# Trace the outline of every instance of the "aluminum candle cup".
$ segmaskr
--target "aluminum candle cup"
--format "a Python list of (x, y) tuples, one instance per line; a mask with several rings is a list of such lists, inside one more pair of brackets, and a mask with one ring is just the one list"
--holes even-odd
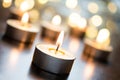
[(8, 21), (7, 19), (7, 27), (5, 35), (6, 36), (12, 39), (20, 41), (20, 42), (31, 43), (34, 41), (36, 35), (39, 31), (39, 29), (34, 26), (33, 26), (29, 24), (27, 25), (29, 26), (22, 26), (20, 21), (16, 20), (9, 19)]
[(18, 9), (14, 7), (10, 8), (10, 14), (9, 19), (16, 19), (20, 20), (23, 14), (23, 12)]
[(71, 13), (73, 14), (70, 14), (68, 21), (68, 24), (70, 28), (70, 35), (74, 37), (76, 37), (82, 39), (84, 38), (85, 33), (87, 26), (87, 21), (83, 16), (82, 18), (79, 14), (75, 13)]
[(42, 39), (46, 39), (54, 43), (54, 41), (55, 43), (57, 39), (59, 34), (63, 29), (64, 31), (64, 28), (59, 26), (52, 25), (51, 23), (47, 22), (44, 21), (43, 23), (42, 21), (41, 30), (42, 28), (41, 33), (41, 37)]
[(77, 38), (83, 39), (85, 35), (85, 30), (80, 30), (79, 28), (75, 27), (71, 27), (70, 30), (70, 35), (74, 37), (79, 37)]
[(40, 44), (36, 45), (36, 46), (33, 58), (33, 63), (41, 69), (42, 69), (49, 72), (57, 74), (69, 74), (70, 71), (72, 67), (73, 63), (75, 59), (75, 57), (69, 53), (62, 49), (60, 48), (56, 53), (56, 46), (54, 45)]
[(88, 59), (88, 58), (97, 60), (103, 62), (107, 62), (108, 60), (108, 58), (111, 52), (112, 52), (112, 48), (113, 47), (109, 46), (105, 48), (99, 48), (96, 46), (97, 44), (90, 40), (86, 39), (85, 42), (85, 47), (83, 52), (83, 56)]

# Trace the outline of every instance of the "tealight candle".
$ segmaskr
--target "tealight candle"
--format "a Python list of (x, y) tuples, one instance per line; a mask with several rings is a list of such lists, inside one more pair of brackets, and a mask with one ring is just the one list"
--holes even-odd
[(76, 13), (72, 13), (69, 17), (68, 24), (70, 27), (70, 35), (74, 37), (79, 37), (77, 38), (83, 39), (83, 38), (85, 34), (87, 22), (85, 18), (81, 17), (80, 15)]
[(95, 41), (89, 40), (90, 39), (85, 39), (85, 47), (83, 53), (84, 57), (94, 59), (105, 62), (107, 62), (109, 54), (112, 52), (112, 48), (109, 44), (110, 42), (109, 35), (110, 37), (110, 32), (106, 29), (101, 29), (99, 32), (97, 37)]
[(41, 69), (42, 69), (49, 72), (57, 74), (69, 74), (70, 71), (75, 58), (74, 56), (63, 49), (59, 47), (61, 46), (64, 34), (64, 32), (62, 31), (59, 36), (57, 41), (56, 45), (46, 44), (40, 44), (36, 45), (36, 46), (33, 58), (33, 63)]
[(39, 31), (39, 29), (35, 26), (33, 26), (29, 23), (28, 22), (29, 18), (28, 20), (29, 16), (27, 12), (23, 15), (23, 16), (21, 20), (22, 21), (12, 19), (8, 19), (7, 22), (7, 27), (5, 35), (6, 36), (15, 40), (17, 40), (23, 42), (30, 43), (34, 41), (32, 40), (34, 40), (36, 35)]
[(62, 30), (66, 31), (65, 28), (65, 27), (60, 26), (61, 21), (61, 17), (59, 15), (55, 15), (57, 16), (54, 16), (51, 23), (46, 21), (43, 21), (41, 25), (41, 30), (42, 28), (41, 33), (41, 37), (43, 40), (47, 40), (53, 43), (56, 41), (59, 34)]
[(11, 7), (10, 10), (10, 14), (9, 19), (16, 19), (20, 20), (24, 12), (23, 13), (20, 9), (13, 7)]
[(10, 10), (11, 13), (9, 18), (12, 19), (19, 19), (19, 21), (24, 13), (25, 12), (33, 8), (34, 6), (34, 0), (29, 0), (31, 1), (25, 0), (20, 3), (19, 1), (18, 1), (14, 1), (17, 2), (18, 5), (18, 2), (19, 2), (20, 5), (15, 7), (11, 7)]

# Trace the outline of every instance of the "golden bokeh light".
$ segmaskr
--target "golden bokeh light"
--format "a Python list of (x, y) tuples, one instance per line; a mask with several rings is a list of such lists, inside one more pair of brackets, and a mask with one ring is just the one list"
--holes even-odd
[(52, 20), (52, 24), (56, 25), (60, 25), (61, 23), (61, 16), (59, 15), (55, 15)]
[(88, 10), (92, 13), (97, 13), (99, 9), (99, 8), (98, 4), (94, 2), (90, 2), (88, 5)]
[(47, 0), (39, 0), (37, 1), (41, 4), (45, 4), (49, 1)]
[(34, 0), (17, 0), (19, 1), (16, 0), (15, 2), (15, 6), (19, 8), (20, 8), (20, 10), (24, 12), (33, 8), (35, 4)]
[(7, 8), (11, 6), (12, 4), (12, 0), (3, 0), (2, 5), (4, 8)]
[(116, 30), (117, 29), (116, 24), (113, 20), (107, 20), (106, 23), (106, 28), (112, 31), (112, 30)]
[(110, 36), (110, 33), (108, 29), (104, 28), (100, 30), (96, 39), (96, 41), (99, 43), (103, 43), (107, 41), (105, 40), (108, 40)]
[(77, 6), (78, 2), (78, 0), (66, 0), (66, 6), (71, 9), (75, 8)]
[(76, 22), (78, 23), (78, 27), (81, 29), (82, 29), (86, 28), (87, 22), (85, 18), (81, 18)]
[(92, 24), (97, 27), (101, 25), (103, 21), (101, 16), (97, 15), (94, 15), (91, 19)]
[(24, 0), (15, 0), (14, 3), (15, 7), (19, 8), (21, 4)]
[(114, 4), (116, 3), (110, 2), (109, 1), (108, 8), (111, 13), (116, 13), (117, 11), (117, 6)]
[[(38, 21), (40, 17), (40, 14), (38, 10), (34, 9), (33, 9), (29, 11), (30, 21), (31, 22), (33, 23)], [(33, 16), (33, 14), (34, 14), (34, 15)]]
[(72, 27), (77, 27), (81, 29), (84, 29), (86, 27), (87, 23), (86, 19), (82, 17), (78, 14), (77, 13), (74, 13), (70, 14), (68, 21), (68, 24)]
[(29, 4), (25, 1), (21, 3), (20, 8), (21, 11), (24, 12), (28, 10)]
[(96, 39), (98, 49), (99, 48), (105, 48), (109, 46), (110, 44), (110, 33), (108, 29), (104, 28), (100, 30)]
[(68, 19), (68, 24), (72, 27), (76, 27), (78, 23), (79, 22), (75, 22), (77, 21), (82, 17), (77, 13), (71, 13)]
[(98, 33), (98, 29), (95, 27), (90, 26), (90, 27), (87, 28), (86, 32), (86, 36), (91, 39), (95, 39)]

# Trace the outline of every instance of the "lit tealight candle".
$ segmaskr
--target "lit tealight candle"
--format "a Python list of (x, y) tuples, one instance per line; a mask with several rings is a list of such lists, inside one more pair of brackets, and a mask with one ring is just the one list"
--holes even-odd
[(60, 47), (62, 44), (63, 39), (64, 35), (64, 34), (63, 30), (60, 34), (56, 43), (56, 45), (46, 44), (40, 44), (36, 45), (36, 46), (33, 58), (33, 63), (40, 68), (46, 71), (58, 74), (68, 74), (70, 71), (75, 58), (74, 56), (66, 51)]
[(90, 57), (91, 59), (91, 57), (101, 61), (106, 62), (110, 53), (112, 52), (112, 47), (109, 45), (110, 41), (110, 34), (109, 30), (104, 28), (105, 29), (101, 29), (98, 33), (98, 35), (95, 41), (89, 40), (90, 39), (85, 39), (85, 45), (84, 52), (83, 52), (86, 57)]
[(61, 16), (57, 15), (55, 15), (52, 20), (51, 22), (43, 21), (41, 25), (42, 30), (41, 34), (41, 38), (45, 40), (47, 40), (53, 43), (56, 41), (59, 34), (62, 30), (66, 31), (66, 28), (61, 26), (60, 27), (61, 21)]
[(76, 13), (72, 13), (69, 17), (68, 24), (70, 27), (70, 32), (71, 36), (80, 37), (82, 39), (84, 36), (86, 29), (87, 23), (86, 19), (82, 17), (78, 14)]
[[(34, 0), (25, 0), (20, 2), (17, 0), (15, 0), (15, 7), (10, 8), (10, 11), (11, 13), (9, 18), (12, 19), (20, 19), (24, 13), (33, 8), (35, 3)], [(18, 4), (19, 4), (19, 5), (18, 6)]]
[(108, 29), (101, 29), (98, 34), (97, 39), (96, 37), (96, 41), (98, 45), (96, 46), (100, 47), (105, 48), (109, 46), (110, 40), (110, 33)]
[(6, 36), (7, 36), (16, 40), (23, 42), (33, 42), (34, 39), (36, 35), (39, 31), (38, 27), (34, 26), (32, 26), (29, 22), (28, 24), (29, 17), (28, 13), (25, 13), (22, 18), (20, 22), (20, 20), (11, 19), (7, 20), (7, 29), (5, 35)]

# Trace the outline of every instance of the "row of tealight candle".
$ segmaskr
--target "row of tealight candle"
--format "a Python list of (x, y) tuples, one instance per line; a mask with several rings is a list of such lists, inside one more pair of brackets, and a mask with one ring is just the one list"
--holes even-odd
[[(57, 40), (57, 41), (56, 45), (46, 44), (38, 44), (36, 45), (34, 54), (33, 59), (33, 63), (40, 68), (45, 70), (46, 71), (58, 74), (69, 74), (70, 71), (72, 67), (73, 61), (74, 63), (75, 58), (73, 55), (61, 48), (62, 42), (64, 35), (64, 31), (67, 30), (63, 27), (60, 27), (58, 24), (60, 23), (60, 18), (58, 15), (54, 17), (51, 23), (46, 21), (43, 21), (41, 25), (42, 26), (41, 37), (45, 39), (49, 39), (54, 42)], [(22, 42), (29, 43), (33, 42), (37, 33), (39, 32), (39, 28), (35, 27), (31, 24), (29, 22), (29, 16), (27, 12), (25, 12), (20, 20), (11, 19), (7, 20), (7, 27), (5, 35), (6, 36), (11, 38)], [(110, 35), (108, 30), (107, 29), (104, 29), (100, 30), (97, 37), (95, 41), (89, 39), (85, 39), (85, 47), (83, 53), (85, 56), (90, 57), (104, 61), (107, 61), (107, 58), (109, 54), (112, 50), (111, 46), (109, 44), (110, 39), (109, 38)], [(70, 16), (70, 22), (69, 26), (71, 27), (71, 35), (76, 36), (82, 38), (83, 38), (86, 29), (87, 23), (85, 19), (81, 17), (78, 17), (78, 21), (74, 21), (73, 17), (71, 18)], [(76, 23), (77, 24), (75, 24), (71, 22), (72, 20)], [(72, 16), (75, 15), (76, 17), (76, 14), (72, 14)], [(57, 25), (55, 25), (56, 23)], [(60, 35), (58, 34), (60, 33)], [(57, 39), (58, 37), (58, 41)], [(59, 38), (58, 36), (59, 35)]]
[(7, 27), (5, 35), (6, 36), (15, 40), (22, 41), (20, 42), (30, 43), (34, 41), (36, 35), (39, 31), (39, 29), (28, 22), (29, 20), (29, 16), (27, 12), (25, 13), (24, 13), (22, 18), (21, 21), (16, 19), (8, 19), (7, 22)]
[(103, 62), (108, 62), (108, 58), (113, 49), (112, 50), (112, 46), (110, 46), (110, 33), (108, 29), (104, 28), (102, 29), (98, 32), (97, 38), (96, 36), (96, 40), (91, 40), (86, 38), (84, 41), (85, 45), (85, 47), (83, 53), (83, 57), (86, 59), (93, 59)]
[[(56, 25), (52, 25), (55, 24), (59, 23), (55, 21), (57, 21), (56, 18), (58, 19), (58, 17), (57, 17), (53, 18), (53, 19), (51, 23), (46, 21), (43, 21), (41, 27), (42, 25), (42, 29), (41, 36), (43, 38), (47, 38), (51, 39), (54, 43), (57, 40), (56, 45), (46, 44), (37, 44), (35, 50), (33, 58), (33, 61), (32, 61), (35, 65), (44, 70), (50, 72), (58, 74), (69, 74), (70, 71), (72, 67), (73, 61), (74, 63), (75, 57), (73, 55), (66, 51), (62, 48), (61, 48), (63, 37), (64, 39), (64, 33), (65, 29), (60, 27), (60, 26)], [(16, 17), (16, 19), (8, 19), (7, 22), (7, 27), (5, 35), (6, 36), (10, 38), (21, 42), (28, 43), (32, 43), (34, 40), (37, 33), (39, 32), (39, 28), (36, 27), (29, 23), (29, 16), (27, 12), (25, 12), (22, 17), (21, 20), (17, 20), (20, 18)], [(60, 35), (58, 34), (60, 33)], [(58, 40), (56, 39), (58, 38)], [(56, 27), (57, 26), (59, 27)], [(59, 35), (59, 38), (58, 36)]]

